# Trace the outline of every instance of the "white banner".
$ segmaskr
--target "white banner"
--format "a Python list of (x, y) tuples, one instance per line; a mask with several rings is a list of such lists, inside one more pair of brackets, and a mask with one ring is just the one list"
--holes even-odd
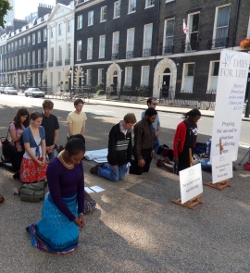
[(213, 156), (212, 162), (213, 160), (212, 169), (212, 183), (214, 184), (223, 180), (225, 180), (233, 177), (232, 164), (231, 157), (227, 155), (216, 155), (218, 156)]
[(181, 203), (183, 204), (202, 193), (203, 192), (202, 173), (201, 169), (201, 165), (200, 163), (198, 164), (193, 166), (189, 168), (183, 170), (179, 172), (180, 185), (181, 199)]
[(218, 76), (216, 103), (214, 118), (212, 138), (210, 160), (215, 155), (220, 155), (220, 140), (223, 147), (222, 154), (231, 154), (231, 161), (237, 160), (238, 150), (241, 128), (243, 108), (246, 87), (248, 75), (250, 55), (246, 53), (238, 52), (225, 49), (221, 52), (220, 64)]

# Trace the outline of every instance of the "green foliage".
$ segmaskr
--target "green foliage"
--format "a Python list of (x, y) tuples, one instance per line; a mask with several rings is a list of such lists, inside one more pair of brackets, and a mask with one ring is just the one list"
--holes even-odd
[(104, 95), (105, 93), (105, 91), (103, 90), (98, 90), (96, 93), (97, 96)]
[(12, 6), (11, 8), (10, 4), (8, 0), (0, 0), (0, 26), (4, 28), (4, 26), (5, 20), (4, 22), (4, 17), (10, 9), (11, 10), (12, 10)]
[(123, 88), (124, 91), (128, 91), (132, 90), (132, 86), (128, 85), (124, 85)]
[(149, 90), (148, 86), (144, 85), (142, 85), (138, 88), (139, 96), (144, 97), (148, 97), (149, 95)]

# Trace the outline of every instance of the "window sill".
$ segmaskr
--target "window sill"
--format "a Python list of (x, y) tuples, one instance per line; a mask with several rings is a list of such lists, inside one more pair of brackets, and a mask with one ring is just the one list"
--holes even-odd
[(89, 25), (88, 26), (88, 27), (93, 26), (93, 24)]
[(105, 20), (101, 20), (100, 23), (106, 22), (106, 18)]
[(156, 6), (152, 5), (150, 6), (146, 6), (145, 9), (147, 9), (155, 7)]
[(119, 16), (115, 17), (113, 17), (113, 19), (117, 19), (121, 17)]
[(165, 4), (166, 3), (174, 2), (176, 0), (166, 0)]
[(136, 11), (137, 10), (129, 12), (128, 13), (127, 15), (134, 14)]

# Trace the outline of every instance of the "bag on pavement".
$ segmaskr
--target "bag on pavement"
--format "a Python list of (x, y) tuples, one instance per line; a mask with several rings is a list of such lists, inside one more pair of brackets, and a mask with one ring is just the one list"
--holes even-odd
[(19, 192), (21, 201), (32, 202), (39, 202), (44, 200), (45, 190), (45, 189), (47, 185), (47, 181), (45, 180), (43, 181), (32, 183), (26, 183), (20, 188)]

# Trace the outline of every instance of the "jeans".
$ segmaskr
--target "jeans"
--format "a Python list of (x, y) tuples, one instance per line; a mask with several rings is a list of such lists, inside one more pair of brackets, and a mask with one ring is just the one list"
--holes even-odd
[(114, 182), (117, 182), (119, 180), (123, 180), (125, 176), (126, 170), (126, 164), (118, 166), (115, 168), (114, 166), (110, 165), (109, 166), (105, 164), (106, 165), (102, 165), (104, 166), (99, 168), (97, 173), (98, 175), (103, 177)]
[(57, 148), (54, 148), (52, 152), (47, 154), (49, 158), (49, 162), (50, 161), (54, 158), (57, 157), (58, 153)]
[(160, 145), (159, 140), (159, 139), (155, 137), (154, 140), (154, 145), (153, 149), (155, 152), (156, 155), (158, 150), (158, 149)]

